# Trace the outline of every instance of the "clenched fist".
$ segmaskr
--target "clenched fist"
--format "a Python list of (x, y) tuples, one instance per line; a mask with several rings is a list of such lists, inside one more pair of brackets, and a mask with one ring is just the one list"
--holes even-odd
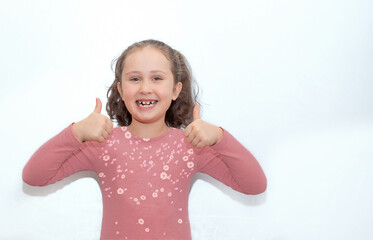
[(101, 114), (102, 104), (99, 98), (96, 98), (96, 105), (94, 111), (86, 118), (72, 125), (72, 130), (74, 135), (80, 143), (87, 141), (97, 141), (101, 143), (105, 141), (111, 133), (113, 128), (113, 124), (109, 118)]
[(194, 107), (193, 114), (193, 122), (188, 125), (184, 130), (184, 134), (187, 138), (188, 142), (192, 145), (198, 148), (202, 148), (206, 146), (210, 146), (215, 144), (220, 141), (223, 135), (223, 131), (221, 128), (208, 123), (200, 119), (199, 104), (198, 104)]

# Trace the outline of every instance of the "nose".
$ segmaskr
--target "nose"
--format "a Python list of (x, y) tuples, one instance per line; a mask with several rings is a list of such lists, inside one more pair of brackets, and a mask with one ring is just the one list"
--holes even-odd
[(150, 85), (149, 81), (145, 80), (143, 80), (140, 85), (140, 93), (151, 93), (151, 83)]

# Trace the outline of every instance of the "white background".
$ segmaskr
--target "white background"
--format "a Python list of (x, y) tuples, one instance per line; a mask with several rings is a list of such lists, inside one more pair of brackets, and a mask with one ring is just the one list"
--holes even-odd
[[(115, 78), (110, 62), (134, 42), (151, 38), (163, 41), (184, 54), (188, 60), (201, 90), (202, 108), (201, 117), (206, 121), (225, 128), (253, 153), (263, 167), (268, 180), (268, 187), (265, 193), (253, 196), (235, 191), (207, 175), (199, 172), (195, 177), (189, 200), (189, 210), (193, 240), (215, 239), (254, 240), (373, 239), (373, 196), (372, 192), (373, 106), (373, 47), (373, 2), (368, 0), (315, 0), (187, 1), (68, 1), (14, 0), (0, 2), (0, 107), (1, 111), (0, 238), (9, 240), (20, 239), (99, 239), (102, 213), (101, 193), (92, 173), (83, 171), (47, 187), (32, 187), (22, 182), (22, 168), (37, 148), (72, 122), (81, 120), (90, 114), (95, 106), (95, 97), (99, 97), (105, 106), (107, 89)], [(102, 113), (108, 116), (104, 107)]]

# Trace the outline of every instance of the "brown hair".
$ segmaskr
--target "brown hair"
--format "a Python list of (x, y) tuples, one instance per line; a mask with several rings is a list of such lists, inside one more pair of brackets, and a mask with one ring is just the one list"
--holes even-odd
[[(127, 109), (118, 91), (117, 86), (118, 81), (122, 85), (121, 79), (126, 57), (131, 53), (146, 46), (151, 46), (160, 50), (171, 63), (171, 69), (174, 79), (174, 85), (178, 82), (182, 82), (182, 89), (177, 99), (173, 100), (169, 108), (166, 113), (165, 120), (166, 125), (170, 127), (180, 128), (184, 128), (190, 124), (193, 120), (193, 109), (196, 104), (200, 104), (197, 99), (199, 91), (198, 86), (193, 77), (190, 65), (184, 56), (178, 51), (172, 48), (163, 42), (157, 40), (149, 39), (134, 43), (130, 46), (117, 58), (112, 61), (112, 67), (116, 61), (115, 70), (115, 79), (107, 91), (108, 100), (106, 106), (106, 110), (111, 120), (116, 120), (120, 126), (126, 126), (130, 125), (132, 121), (132, 117), (130, 113)], [(194, 87), (196, 87), (198, 91), (195, 91)]]

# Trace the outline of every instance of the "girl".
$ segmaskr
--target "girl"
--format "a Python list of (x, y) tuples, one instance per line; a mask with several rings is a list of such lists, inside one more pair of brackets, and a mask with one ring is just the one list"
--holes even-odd
[[(212, 125), (200, 119), (199, 106), (192, 88), (192, 76), (189, 64), (181, 53), (162, 42), (154, 40), (145, 40), (134, 44), (127, 48), (116, 61), (115, 79), (108, 91), (108, 101), (106, 108), (110, 119), (100, 113), (102, 106), (100, 100), (96, 98), (96, 108), (88, 117), (78, 122), (73, 122), (55, 136), (43, 144), (31, 157), (23, 169), (23, 181), (33, 186), (45, 186), (56, 182), (74, 173), (85, 170), (90, 170), (97, 173), (103, 198), (103, 215), (100, 239), (191, 239), (190, 223), (188, 216), (188, 198), (191, 180), (196, 172), (205, 173), (222, 182), (233, 189), (246, 194), (259, 194), (266, 190), (266, 178), (261, 167), (253, 155), (224, 128)], [(120, 126), (114, 128), (111, 120), (116, 120)]]

